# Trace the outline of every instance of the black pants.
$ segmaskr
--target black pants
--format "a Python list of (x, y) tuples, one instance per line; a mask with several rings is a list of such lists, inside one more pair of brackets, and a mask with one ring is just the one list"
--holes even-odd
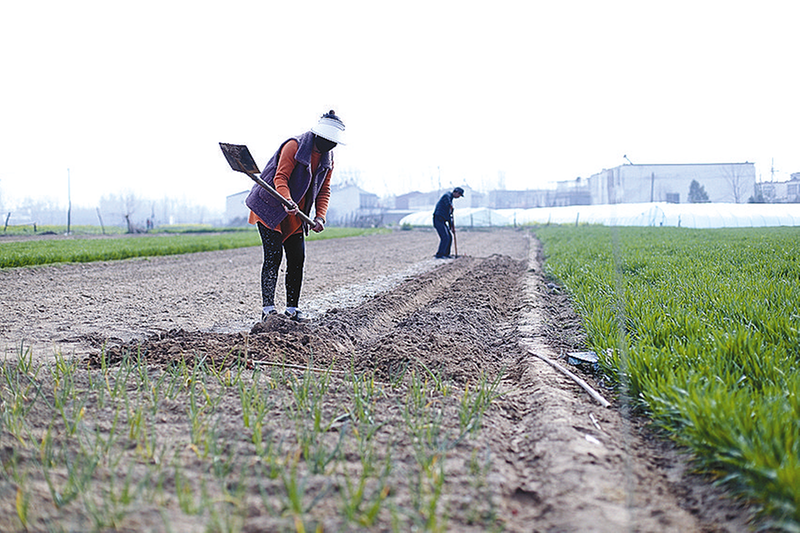
[(279, 270), (284, 250), (287, 264), (285, 280), (287, 307), (298, 307), (302, 281), (305, 253), (304, 236), (302, 232), (292, 235), (282, 242), (282, 233), (270, 229), (259, 222), (257, 226), (261, 237), (264, 257), (261, 275), (262, 303), (263, 307), (274, 306), (275, 292)]
[(450, 255), (452, 239), (452, 235), (449, 228), (448, 223), (445, 219), (435, 216), (433, 218), (433, 224), (440, 238), (440, 243), (436, 253), (436, 257), (445, 257)]

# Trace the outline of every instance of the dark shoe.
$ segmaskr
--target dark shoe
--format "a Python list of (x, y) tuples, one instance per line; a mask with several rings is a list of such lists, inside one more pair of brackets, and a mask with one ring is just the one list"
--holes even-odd
[(277, 315), (277, 311), (273, 309), (268, 313), (266, 313), (262, 311), (261, 320), (262, 322), (266, 321), (267, 317), (275, 315)]
[(298, 322), (306, 322), (307, 320), (304, 313), (298, 309), (297, 311), (291, 312), (287, 310), (284, 314), (292, 320)]

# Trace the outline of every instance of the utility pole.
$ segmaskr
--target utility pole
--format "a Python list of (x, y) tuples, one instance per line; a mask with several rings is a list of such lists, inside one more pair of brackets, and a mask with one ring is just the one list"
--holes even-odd
[(771, 182), (774, 182), (774, 177), (776, 172), (778, 172), (774, 167), (774, 158), (772, 158), (771, 163)]
[(67, 227), (66, 234), (68, 235), (70, 234), (71, 220), (71, 198), (70, 169), (68, 168), (68, 200), (67, 223)]
[(655, 177), (654, 176), (654, 172), (651, 172), (651, 189), (650, 202), (652, 203), (654, 200), (654, 181)]

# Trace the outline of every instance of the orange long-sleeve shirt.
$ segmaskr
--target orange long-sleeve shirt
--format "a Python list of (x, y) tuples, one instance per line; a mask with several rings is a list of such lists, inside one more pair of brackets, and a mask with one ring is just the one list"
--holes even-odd
[[(279, 158), (274, 180), (275, 189), (286, 198), (290, 198), (291, 194), (289, 186), (289, 180), (295, 165), (295, 156), (299, 146), (297, 141), (292, 139), (284, 145)], [(297, 216), (288, 216), (276, 227), (271, 227), (263, 222), (252, 210), (249, 217), (249, 224), (260, 222), (271, 229), (278, 231), (282, 234), (283, 240), (294, 234), (302, 231), (302, 220)], [(331, 168), (326, 175), (322, 186), (316, 198), (314, 207), (316, 216), (325, 219), (330, 199), (330, 182), (333, 168)], [(321, 154), (315, 147), (311, 155), (311, 164), (312, 174), (316, 172), (320, 162)], [(297, 203), (300, 209), (304, 211), (307, 195), (305, 195)]]

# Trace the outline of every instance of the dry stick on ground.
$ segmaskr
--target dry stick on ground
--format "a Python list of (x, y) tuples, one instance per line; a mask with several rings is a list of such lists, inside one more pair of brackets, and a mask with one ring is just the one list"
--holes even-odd
[(600, 431), (604, 433), (606, 432), (601, 428), (601, 427), (597, 421), (592, 413), (589, 413), (589, 417), (591, 420), (594, 426)]
[(579, 385), (593, 398), (604, 407), (610, 407), (611, 403), (606, 400), (583, 380), (573, 373), (558, 363), (546, 357), (533, 352), (528, 352), (539, 358), (555, 368), (567, 376)]
[(323, 373), (328, 372), (338, 374), (345, 374), (348, 372), (339, 370), (319, 368), (314, 367), (290, 364), (278, 362), (267, 361), (257, 360), (252, 360), (253, 364), (258, 365), (268, 365), (288, 368), (297, 370), (318, 372)]

